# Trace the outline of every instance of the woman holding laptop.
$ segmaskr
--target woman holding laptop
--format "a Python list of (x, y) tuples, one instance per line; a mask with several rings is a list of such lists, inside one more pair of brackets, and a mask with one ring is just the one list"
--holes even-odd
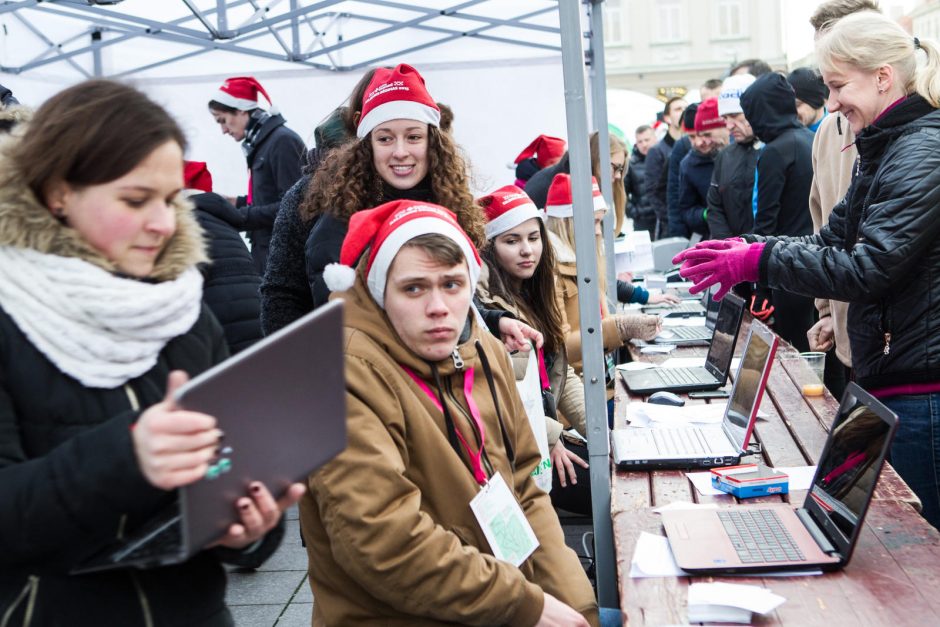
[(184, 134), (165, 111), (138, 91), (114, 82), (94, 80), (67, 89), (43, 103), (28, 126), (6, 142), (0, 155), (0, 503), (0, 622), (13, 625), (232, 625), (232, 618), (224, 604), (225, 576), (220, 561), (255, 567), (272, 552), (281, 511), (299, 498), (304, 486), (293, 485), (280, 503), (258, 482), (234, 503), (239, 519), (217, 543), (180, 564), (143, 570), (117, 569), (86, 575), (70, 575), (90, 556), (130, 534), (176, 503), (175, 489), (203, 478), (216, 457), (223, 437), (212, 416), (180, 409), (173, 402), (174, 391), (188, 379), (228, 356), (220, 325), (202, 304), (202, 278), (195, 266), (205, 259), (202, 238), (189, 207), (177, 200), (183, 185)]

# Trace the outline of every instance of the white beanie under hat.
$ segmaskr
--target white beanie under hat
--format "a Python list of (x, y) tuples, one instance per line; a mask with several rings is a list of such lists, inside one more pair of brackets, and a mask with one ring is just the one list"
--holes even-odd
[(747, 74), (741, 74), (728, 77), (724, 80), (720, 94), (718, 98), (718, 114), (721, 115), (744, 113), (740, 103), (740, 98), (743, 93), (756, 79), (753, 75)]

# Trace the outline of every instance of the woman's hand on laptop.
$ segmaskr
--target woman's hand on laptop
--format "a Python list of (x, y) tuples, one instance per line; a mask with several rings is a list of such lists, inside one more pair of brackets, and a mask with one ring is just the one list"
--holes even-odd
[(242, 549), (261, 539), (269, 531), (276, 526), (284, 510), (298, 502), (307, 488), (303, 483), (293, 483), (279, 500), (275, 500), (267, 488), (260, 482), (252, 482), (249, 487), (249, 494), (235, 501), (241, 522), (232, 524), (229, 528), (227, 534), (214, 544), (234, 549)]
[(131, 432), (134, 449), (142, 475), (155, 487), (165, 490), (171, 490), (194, 482), (205, 476), (209, 463), (215, 457), (223, 434), (216, 426), (215, 418), (204, 413), (184, 410), (178, 407), (174, 400), (174, 392), (188, 381), (188, 375), (181, 370), (169, 373), (165, 398), (142, 413)]

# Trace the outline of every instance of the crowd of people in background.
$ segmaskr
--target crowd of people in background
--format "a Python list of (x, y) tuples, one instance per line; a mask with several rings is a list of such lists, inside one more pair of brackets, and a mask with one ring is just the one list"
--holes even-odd
[[(186, 138), (173, 118), (136, 88), (98, 79), (67, 88), (31, 112), (0, 85), (0, 495), (9, 506), (0, 511), (0, 614), (3, 624), (230, 625), (221, 562), (254, 568), (272, 553), (283, 533), (282, 512), (298, 502), (317, 624), (619, 625), (619, 614), (599, 606), (577, 555), (567, 547), (555, 508), (592, 516), (571, 171), (565, 139), (539, 134), (515, 159), (515, 182), (474, 198), (468, 165), (453, 134), (454, 112), (433, 99), (418, 69), (402, 64), (370, 69), (316, 130), (309, 150), (253, 77), (232, 77), (206, 98), (210, 117), (242, 147), (250, 174), (246, 196), (217, 194), (203, 155), (186, 155)], [(595, 261), (605, 268), (604, 227), (618, 237), (645, 231), (653, 241), (681, 237), (689, 247), (674, 260), (697, 291), (720, 283), (719, 295), (733, 289), (749, 302), (751, 312), (797, 349), (827, 351), (826, 383), (837, 397), (850, 377), (884, 400), (902, 418), (891, 461), (923, 502), (926, 520), (940, 526), (940, 446), (928, 435), (940, 427), (939, 310), (931, 305), (940, 288), (940, 47), (906, 33), (868, 0), (830, 0), (813, 14), (819, 67), (777, 71), (759, 59), (746, 60), (701, 86), (699, 103), (672, 96), (658, 117), (626, 137), (581, 137), (590, 147)], [(204, 477), (224, 438), (215, 417), (177, 408), (172, 393), (187, 380), (337, 297), (344, 300), (348, 446), (334, 460), (277, 499), (258, 483), (236, 498), (238, 517), (220, 540), (180, 565), (75, 575), (75, 565), (173, 501), (176, 489)], [(661, 319), (619, 305), (677, 303), (678, 297), (648, 291), (622, 273), (609, 302), (604, 272), (599, 282), (602, 345), (605, 355), (661, 332)], [(498, 500), (529, 549), (518, 556), (497, 555), (471, 502)], [(539, 373), (534, 410), (520, 395), (534, 367)]]

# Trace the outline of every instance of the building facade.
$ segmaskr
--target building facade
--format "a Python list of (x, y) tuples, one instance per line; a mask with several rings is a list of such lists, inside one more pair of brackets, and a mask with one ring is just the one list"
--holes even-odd
[(688, 91), (692, 100), (698, 100), (698, 87), (711, 78), (723, 78), (735, 63), (751, 58), (763, 59), (776, 69), (787, 69), (784, 34), (781, 24), (782, 0), (604, 0), (605, 56), (608, 87), (630, 89), (665, 100), (674, 95), (685, 96)]

